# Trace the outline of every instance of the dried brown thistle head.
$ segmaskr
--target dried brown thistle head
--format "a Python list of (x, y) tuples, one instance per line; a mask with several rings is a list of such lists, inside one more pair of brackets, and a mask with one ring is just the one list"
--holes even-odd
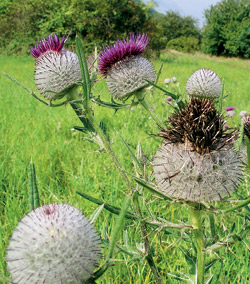
[(242, 162), (239, 152), (234, 149), (234, 145), (237, 135), (235, 131), (230, 133), (224, 130), (224, 122), (223, 118), (216, 110), (213, 102), (208, 99), (192, 98), (190, 102), (185, 104), (184, 108), (170, 116), (168, 122), (170, 126), (165, 129), (161, 129), (161, 133), (157, 135), (164, 138), (164, 139), (154, 158), (153, 166), (155, 179), (160, 192), (168, 196), (194, 202), (209, 202), (220, 201), (229, 196), (235, 191), (241, 179), (242, 171)]
[(236, 138), (237, 135), (235, 131), (228, 133), (224, 128), (225, 121), (223, 119), (222, 115), (219, 114), (215, 108), (213, 101), (205, 98), (191, 98), (190, 102), (185, 104), (185, 107), (179, 111), (172, 114), (169, 118), (168, 122), (170, 126), (165, 129), (161, 129), (161, 132), (157, 136), (167, 139), (171, 143), (184, 143), (200, 154), (204, 154), (214, 150), (218, 150), (226, 145)]
[(243, 117), (244, 127), (244, 135), (246, 135), (250, 141), (250, 115), (248, 115)]

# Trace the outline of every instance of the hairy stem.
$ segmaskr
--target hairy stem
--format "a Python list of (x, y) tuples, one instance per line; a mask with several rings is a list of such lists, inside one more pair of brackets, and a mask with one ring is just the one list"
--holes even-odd
[(201, 211), (199, 208), (199, 204), (192, 204), (190, 208), (192, 221), (193, 229), (193, 234), (195, 242), (197, 254), (196, 265), (196, 284), (203, 284), (204, 282), (205, 263), (204, 252), (204, 244), (202, 228), (202, 224), (201, 220), (202, 216), (201, 215)]
[(153, 257), (149, 241), (148, 239), (147, 226), (146, 222), (144, 221), (140, 207), (138, 196), (138, 195), (137, 191), (133, 196), (133, 200), (136, 210), (136, 211), (140, 218), (141, 219), (140, 224), (140, 228), (143, 240), (146, 256), (147, 261), (150, 267), (155, 279), (155, 283), (161, 284), (162, 282), (162, 280), (158, 270), (153, 259)]
[(148, 102), (145, 98), (144, 94), (142, 92), (138, 92), (137, 91), (136, 96), (139, 102), (149, 114), (156, 123), (156, 124), (162, 128), (165, 128), (165, 126), (163, 122), (161, 120), (155, 113), (151, 108)]

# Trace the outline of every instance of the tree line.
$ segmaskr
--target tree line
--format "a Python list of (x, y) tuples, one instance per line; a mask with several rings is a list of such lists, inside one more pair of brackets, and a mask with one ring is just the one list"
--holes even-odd
[(146, 32), (151, 40), (149, 47), (157, 54), (163, 49), (175, 49), (186, 52), (201, 50), (207, 54), (250, 57), (250, 0), (223, 0), (205, 11), (205, 25), (202, 30), (198, 28), (197, 20), (190, 16), (182, 17), (177, 12), (169, 11), (164, 14), (160, 14), (154, 10), (155, 3), (152, 1), (145, 4), (140, 0), (56, 0), (1, 0), (0, 7), (0, 50), (6, 54), (11, 53), (26, 53), (30, 45), (52, 33), (56, 32), (59, 36), (67, 35), (71, 29), (71, 36), (68, 43), (74, 45), (73, 40), (76, 34), (84, 38), (85, 48), (91, 52), (96, 44), (99, 47), (113, 42), (119, 38), (125, 37), (131, 32), (138, 33)]

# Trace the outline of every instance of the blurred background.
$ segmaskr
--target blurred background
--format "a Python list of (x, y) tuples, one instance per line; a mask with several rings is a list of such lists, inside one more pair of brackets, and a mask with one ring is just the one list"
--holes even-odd
[(189, 0), (162, 0), (152, 1), (130, 0), (26, 0), (1, 0), (0, 5), (0, 50), (2, 54), (28, 53), (30, 45), (54, 32), (61, 36), (66, 35), (72, 30), (68, 45), (74, 40), (75, 33), (80, 35), (84, 40), (87, 50), (92, 51), (95, 44), (99, 47), (113, 42), (119, 38), (125, 37), (132, 32), (147, 32), (151, 40), (150, 44), (151, 54), (158, 56), (161, 50), (170, 49), (192, 53), (198, 51), (212, 55), (235, 56), (245, 58), (250, 58), (250, 0), (244, 0)]

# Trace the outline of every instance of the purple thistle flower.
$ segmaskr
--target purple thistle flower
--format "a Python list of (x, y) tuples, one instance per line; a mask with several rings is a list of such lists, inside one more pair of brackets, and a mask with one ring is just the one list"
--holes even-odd
[(136, 35), (132, 34), (125, 39), (119, 40), (112, 45), (105, 48), (99, 53), (98, 71), (106, 77), (107, 86), (112, 96), (118, 99), (124, 100), (144, 87), (148, 86), (148, 84), (144, 79), (151, 81), (155, 81), (155, 72), (153, 67), (149, 61), (140, 55), (144, 52), (149, 40), (145, 33)]
[(226, 107), (226, 111), (228, 112), (229, 111), (235, 110), (235, 106), (230, 106), (232, 107)]
[(224, 125), (225, 130), (229, 129), (229, 125), (225, 124), (227, 125)]
[(139, 55), (143, 53), (145, 49), (149, 42), (149, 39), (146, 33), (136, 35), (132, 33), (132, 34), (125, 39), (116, 41), (114, 44), (103, 48), (103, 49), (100, 53), (99, 57), (98, 68), (100, 73), (106, 76), (109, 71), (109, 69), (117, 63), (130, 57)]
[(172, 97), (168, 97), (167, 100), (168, 102), (172, 101)]
[(60, 42), (56, 33), (54, 35), (50, 35), (46, 38), (42, 40), (38, 41), (37, 41), (35, 46), (30, 46), (30, 52), (33, 57), (37, 58), (48, 51), (61, 52), (62, 48), (63, 48), (64, 44), (68, 38), (70, 34), (70, 32), (67, 37), (63, 36), (61, 39), (61, 41)]
[(76, 86), (76, 83), (81, 80), (81, 74), (77, 54), (71, 52), (63, 47), (69, 35), (65, 38), (64, 36), (59, 40), (58, 36), (55, 34), (49, 36), (46, 38), (37, 42), (35, 46), (30, 48), (31, 55), (36, 58), (35, 81), (38, 88), (42, 95), (49, 100), (54, 100), (59, 99), (65, 96), (69, 91), (71, 89)]

